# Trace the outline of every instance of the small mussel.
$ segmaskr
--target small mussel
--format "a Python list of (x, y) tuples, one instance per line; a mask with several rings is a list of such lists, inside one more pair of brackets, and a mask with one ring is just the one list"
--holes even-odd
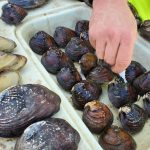
[(95, 50), (94, 49), (90, 44), (89, 41), (85, 41), (77, 37), (73, 38), (71, 40), (67, 45), (65, 49), (66, 54), (70, 57), (72, 61), (74, 61), (78, 62), (84, 54), (88, 53), (89, 52), (94, 53)]
[(143, 100), (144, 109), (148, 115), (149, 119), (150, 117), (150, 93), (149, 93), (147, 94), (146, 95), (146, 96)]
[(89, 129), (93, 132), (97, 134), (99, 134), (105, 129), (111, 126), (113, 121), (113, 115), (109, 108), (104, 104), (98, 101), (99, 100), (96, 100), (89, 102), (85, 105), (82, 120), (83, 118), (83, 121)]
[(4, 22), (8, 24), (15, 25), (19, 24), (25, 17), (27, 14), (26, 10), (21, 7), (19, 7), (19, 6), (7, 3), (8, 4), (5, 4), (2, 8), (2, 15), (1, 17)]
[(38, 32), (30, 39), (29, 44), (32, 50), (36, 53), (40, 55), (44, 54), (45, 52), (53, 48), (56, 48), (57, 46), (52, 36), (51, 36), (45, 32), (44, 31), (40, 31)]
[(88, 80), (84, 80), (80, 82), (76, 84), (75, 84), (71, 92), (72, 94), (72, 100), (73, 104), (76, 109), (83, 110), (86, 103), (87, 103), (93, 100), (98, 99), (102, 92), (101, 86), (100, 88), (97, 84), (87, 81)]
[(150, 41), (150, 20), (145, 20), (141, 25), (139, 29), (140, 35), (146, 39), (146, 40)]
[(134, 80), (133, 85), (136, 89), (139, 95), (142, 96), (148, 92), (150, 91), (150, 71), (147, 72), (141, 75)]
[(17, 141), (16, 145), (15, 146), (15, 150), (57, 150), (77, 150), (80, 140), (80, 136), (78, 132), (66, 121), (62, 119), (56, 118), (51, 118), (41, 121), (37, 122), (31, 125), (26, 129), (22, 135)]
[(99, 139), (99, 142), (101, 146), (104, 150), (136, 150), (136, 143), (135, 141), (130, 134), (123, 129), (117, 126), (112, 125), (111, 127), (104, 131), (101, 135)]
[(134, 82), (132, 81), (134, 80), (139, 76), (145, 73), (146, 71), (146, 69), (139, 63), (135, 61), (132, 61), (131, 63), (126, 70), (125, 73), (126, 80), (130, 83)]
[(41, 59), (41, 62), (47, 71), (54, 74), (58, 73), (58, 70), (59, 72), (61, 68), (66, 67), (72, 66), (73, 67), (74, 65), (72, 61), (65, 53), (58, 49), (50, 49), (52, 50), (45, 52), (47, 53), (44, 53)]
[(85, 76), (94, 68), (97, 66), (97, 60), (98, 60), (96, 56), (97, 55), (95, 55), (92, 53), (87, 53), (85, 54), (81, 57), (81, 58), (79, 62), (80, 63), (81, 71)]
[(60, 104), (61, 100), (59, 96), (55, 93), (51, 91), (47, 88), (41, 85), (35, 84), (28, 84), (24, 85), (21, 85), (12, 87), (5, 90), (1, 93), (0, 94), (0, 137), (9, 137), (7, 138), (19, 136), (24, 130), (27, 127), (33, 123), (51, 116), (57, 112), (58, 112), (60, 108)]
[(64, 67), (58, 72), (57, 76), (57, 80), (58, 82), (61, 86), (61, 87), (67, 91), (70, 91), (74, 85), (82, 80), (80, 75), (76, 68), (74, 67)]
[(68, 43), (71, 39), (71, 38), (76, 37), (76, 35), (75, 31), (74, 31), (71, 29), (70, 29), (66, 27), (60, 26), (56, 28), (54, 34), (54, 39), (57, 44), (60, 48), (65, 48)]
[(119, 79), (114, 80), (116, 81), (111, 81), (113, 82), (109, 84), (108, 89), (108, 96), (111, 103), (117, 108), (118, 108), (128, 103), (132, 103), (136, 101), (137, 101), (138, 95), (134, 87), (129, 83), (125, 83)]
[(23, 8), (28, 9), (39, 7), (44, 4), (45, 4), (47, 0), (8, 0), (9, 3), (17, 5)]
[(126, 105), (120, 108), (119, 111), (119, 115), (120, 121), (122, 125), (123, 128), (127, 131), (131, 133), (136, 133), (140, 131), (141, 131), (144, 126), (148, 116), (147, 115), (145, 111), (137, 105), (135, 104), (131, 104), (133, 105)]

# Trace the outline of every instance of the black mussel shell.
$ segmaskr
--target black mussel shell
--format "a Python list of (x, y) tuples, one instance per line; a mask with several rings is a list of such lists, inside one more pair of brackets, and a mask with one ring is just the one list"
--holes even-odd
[(146, 40), (150, 41), (150, 20), (145, 20), (141, 25), (139, 29), (140, 35), (146, 39)]
[(146, 69), (139, 63), (135, 61), (132, 61), (131, 63), (126, 70), (125, 73), (126, 80), (130, 83), (131, 83), (139, 76), (145, 73), (146, 71)]
[(70, 57), (72, 61), (74, 61), (78, 62), (84, 54), (88, 53), (89, 52), (93, 53), (95, 51), (94, 48), (90, 45), (89, 41), (85, 41), (77, 37), (73, 38), (71, 40), (67, 45), (65, 50), (66, 54)]
[(106, 130), (101, 134), (99, 138), (99, 142), (101, 146), (104, 150), (136, 150), (136, 143), (135, 141), (130, 134), (123, 129), (117, 126), (112, 126)]
[(78, 36), (82, 35), (81, 34), (81, 33), (86, 32), (88, 33), (89, 29), (89, 21), (87, 20), (80, 20), (76, 23), (75, 30)]
[(52, 50), (45, 52), (47, 53), (44, 53), (41, 59), (41, 62), (47, 71), (54, 74), (59, 73), (57, 72), (61, 70), (60, 69), (64, 67), (68, 67), (70, 66), (74, 67), (74, 65), (70, 58), (63, 52), (61, 50), (57, 49), (50, 49)]
[(25, 17), (27, 14), (26, 10), (21, 7), (19, 7), (19, 6), (7, 3), (8, 4), (5, 4), (2, 8), (2, 15), (1, 17), (4, 22), (8, 24), (15, 25), (19, 24)]
[(71, 92), (72, 94), (72, 100), (73, 104), (76, 109), (83, 110), (86, 103), (87, 103), (93, 100), (98, 99), (102, 92), (102, 88), (97, 85), (97, 84), (90, 82), (86, 80), (84, 80), (80, 82), (76, 84), (75, 84)]
[(23, 8), (28, 9), (39, 7), (44, 4), (45, 4), (47, 0), (8, 0), (9, 3), (17, 5)]
[(132, 103), (136, 101), (137, 101), (138, 95), (135, 89), (131, 84), (122, 82), (123, 81), (117, 80), (109, 84), (108, 89), (108, 96), (110, 101), (113, 105), (114, 106), (117, 108), (118, 108), (128, 103)]
[(143, 100), (144, 109), (148, 115), (149, 119), (150, 117), (150, 95), (148, 94), (149, 95), (145, 98)]
[(60, 104), (61, 100), (59, 96), (55, 93), (51, 91), (47, 88), (41, 85), (35, 84), (28, 84), (24, 85), (21, 85), (9, 88), (1, 93), (0, 94), (0, 137), (9, 137), (7, 138), (19, 136), (24, 130), (27, 127), (33, 123), (51, 116), (57, 112), (58, 112), (60, 108)]
[(66, 121), (62, 119), (56, 118), (51, 118), (41, 121), (37, 122), (31, 125), (26, 129), (22, 135), (17, 141), (16, 145), (15, 146), (15, 150), (38, 150), (76, 150), (78, 149), (78, 145), (80, 141), (80, 136), (78, 132)]
[(97, 134), (99, 134), (105, 129), (111, 126), (113, 122), (113, 115), (109, 108), (104, 104), (96, 100), (89, 102), (85, 105), (83, 113), (83, 118), (82, 116), (83, 121), (89, 129), (93, 132)]
[(142, 96), (148, 92), (150, 91), (150, 71), (148, 72), (147, 72), (141, 75), (134, 80), (133, 85), (136, 89), (139, 95)]
[(81, 58), (79, 62), (80, 63), (81, 71), (85, 76), (94, 68), (98, 65), (97, 64), (98, 59), (97, 59), (96, 55), (95, 55), (92, 53), (87, 53), (85, 54), (81, 57)]
[(70, 91), (74, 85), (82, 80), (80, 75), (76, 68), (74, 67), (66, 67), (62, 68), (58, 73), (57, 75), (57, 79), (58, 83), (62, 86), (61, 87), (67, 91)]
[(144, 126), (147, 119), (147, 115), (145, 111), (137, 105), (135, 104), (131, 104), (133, 105), (126, 105), (120, 108), (119, 111), (119, 115), (120, 121), (122, 125), (123, 128), (127, 131), (131, 133), (136, 133), (140, 131), (141, 131)]
[(54, 34), (54, 39), (57, 44), (60, 48), (65, 48), (68, 43), (71, 39), (71, 38), (76, 37), (76, 35), (75, 31), (74, 31), (71, 29), (70, 29), (66, 27), (60, 26), (56, 28)]
[(54, 48), (58, 47), (57, 46), (52, 36), (51, 36), (45, 32), (44, 31), (40, 31), (38, 32), (30, 39), (29, 44), (32, 50), (36, 53), (40, 55), (44, 54), (44, 53), (50, 49)]

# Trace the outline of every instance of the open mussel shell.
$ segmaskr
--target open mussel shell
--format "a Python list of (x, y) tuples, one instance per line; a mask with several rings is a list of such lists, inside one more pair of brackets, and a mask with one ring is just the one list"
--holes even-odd
[(97, 84), (90, 82), (86, 80), (82, 80), (82, 81), (74, 85), (74, 86), (71, 92), (72, 94), (72, 100), (73, 104), (76, 109), (83, 110), (86, 103), (90, 102), (91, 101), (99, 98), (102, 92), (102, 88), (97, 85)]
[(78, 145), (80, 141), (80, 136), (78, 132), (66, 121), (62, 119), (56, 118), (52, 118), (41, 121), (40, 121), (31, 125), (26, 129), (22, 135), (18, 140), (15, 147), (15, 150), (57, 150), (76, 150), (78, 149)]
[(126, 105), (120, 108), (119, 111), (119, 116), (122, 127), (127, 131), (131, 133), (137, 133), (142, 130), (144, 126), (148, 116), (147, 116), (146, 112), (142, 108), (135, 104), (131, 104), (133, 105)]
[(89, 102), (85, 105), (83, 113), (83, 118), (82, 116), (83, 121), (89, 129), (93, 132), (97, 134), (99, 134), (105, 129), (111, 126), (111, 125), (113, 121), (113, 115), (109, 108), (104, 104), (98, 101), (99, 100), (96, 100)]
[(17, 45), (16, 44), (14, 41), (4, 37), (0, 36), (0, 51), (7, 52), (12, 52)]
[(11, 71), (15, 71), (21, 69), (26, 63), (27, 62), (27, 58), (24, 56), (16, 54), (12, 54), (8, 53), (0, 52), (0, 71), (11, 70)]
[(28, 9), (39, 7), (44, 4), (45, 4), (47, 0), (8, 0), (9, 3), (17, 5), (23, 8)]
[(112, 125), (111, 127), (106, 130), (101, 134), (99, 138), (99, 142), (101, 146), (104, 150), (136, 150), (136, 143), (135, 141), (130, 134), (123, 129), (117, 126)]
[(148, 92), (150, 91), (150, 71), (147, 72), (141, 75), (134, 80), (133, 85), (136, 89), (139, 95), (142, 96)]
[(0, 72), (0, 92), (6, 89), (6, 88), (10, 88), (9, 87), (18, 85), (20, 81), (20, 76), (18, 72), (11, 71), (8, 71), (4, 72)]
[(28, 84), (24, 85), (21, 85), (12, 87), (5, 90), (1, 93), (0, 94), (0, 137), (9, 137), (7, 138), (19, 136), (24, 130), (27, 127), (33, 123), (51, 116), (57, 112), (58, 112), (60, 108), (60, 104), (61, 100), (59, 96), (55, 93), (51, 91), (47, 88), (41, 85), (35, 84)]
[(25, 17), (27, 14), (26, 10), (21, 7), (17, 6), (18, 5), (11, 4), (7, 3), (9, 4), (5, 4), (2, 8), (2, 17), (1, 15), (2, 20), (8, 24), (15, 25), (19, 24)]
[(150, 117), (150, 95), (148, 94), (143, 100), (144, 109), (148, 115), (149, 119)]

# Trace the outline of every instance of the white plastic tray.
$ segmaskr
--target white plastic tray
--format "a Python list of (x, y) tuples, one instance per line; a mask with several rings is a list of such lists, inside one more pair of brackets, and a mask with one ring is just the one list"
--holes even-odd
[[(39, 70), (47, 82), (47, 84), (52, 85), (52, 79), (55, 83), (55, 86), (60, 88), (58, 89), (63, 92), (64, 96), (68, 99), (64, 99), (64, 104), (68, 102), (71, 104), (71, 95), (62, 89), (58, 84), (54, 75), (50, 74), (45, 70), (40, 61), (41, 57), (40, 56), (35, 54), (30, 48), (28, 44), (31, 37), (37, 32), (41, 30), (45, 31), (51, 35), (53, 35), (54, 31), (57, 26), (65, 26), (74, 29), (75, 25), (76, 22), (81, 19), (90, 19), (91, 9), (82, 5), (81, 6), (75, 5), (77, 6), (70, 6), (62, 11), (62, 10), (56, 12), (52, 14), (50, 13), (45, 14), (47, 15), (42, 15), (34, 17), (34, 19), (30, 20), (22, 25), (18, 26), (16, 30), (16, 34), (17, 38), (21, 44), (24, 48), (29, 57), (30, 57), (35, 64), (35, 65)], [(141, 39), (140, 38), (138, 43), (138, 40), (135, 46), (134, 55), (133, 59), (136, 60), (142, 64), (148, 69), (150, 70), (150, 61), (149, 57), (150, 55), (150, 51), (147, 47), (140, 44)], [(150, 148), (150, 120), (148, 120), (144, 128), (140, 133), (133, 136), (136, 141), (138, 150), (146, 150)], [(120, 125), (119, 121), (118, 120), (118, 114), (117, 109), (116, 109), (111, 105), (107, 96), (106, 87), (103, 87), (103, 94), (100, 99), (103, 102), (109, 106), (113, 113), (115, 117), (114, 124), (119, 125)], [(90, 136), (89, 131), (82, 130), (85, 134), (86, 139), (88, 143), (91, 142), (92, 148), (92, 150), (98, 150), (101, 148), (96, 145), (99, 143), (95, 144), (98, 137), (94, 135), (96, 141), (93, 140), (93, 136)], [(83, 129), (84, 125), (80, 122), (81, 123), (77, 123), (78, 127)], [(70, 112), (70, 116), (73, 117), (71, 114), (74, 110), (73, 107), (69, 108)], [(82, 113), (83, 112), (75, 110), (77, 114), (81, 117)], [(138, 104), (142, 106), (142, 101), (139, 101)], [(83, 150), (85, 149), (87, 148), (83, 148)]]

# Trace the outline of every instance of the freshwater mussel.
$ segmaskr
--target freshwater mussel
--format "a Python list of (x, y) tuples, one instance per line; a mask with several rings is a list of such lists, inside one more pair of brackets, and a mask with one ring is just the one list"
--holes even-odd
[(97, 66), (97, 60), (98, 62), (96, 55), (95, 55), (92, 53), (88, 53), (84, 54), (81, 58), (79, 62), (80, 63), (81, 71), (85, 76), (94, 68)]
[(74, 37), (76, 38), (72, 38), (70, 42), (68, 43), (65, 49), (66, 54), (70, 57), (72, 61), (74, 61), (78, 62), (84, 54), (88, 53), (89, 52), (94, 53), (94, 51), (95, 51), (93, 47), (91, 46), (89, 41), (85, 41), (79, 38), (80, 37)]
[(139, 95), (142, 96), (148, 92), (150, 91), (150, 71), (147, 72), (141, 75), (134, 80), (133, 85), (136, 89)]
[(130, 134), (123, 129), (117, 126), (112, 125), (111, 127), (106, 130), (101, 134), (99, 138), (99, 142), (101, 146), (104, 150), (136, 150), (136, 143), (135, 141)]
[(74, 67), (63, 67), (58, 73), (56, 77), (57, 77), (57, 79), (58, 83), (62, 86), (61, 87), (67, 91), (70, 91), (74, 85), (82, 80), (80, 75), (76, 68)]
[(20, 7), (16, 5), (7, 3), (8, 4), (5, 4), (2, 8), (2, 15), (1, 17), (4, 22), (11, 25), (16, 25), (20, 23), (25, 17), (27, 14), (26, 10), (21, 7)]
[(150, 93), (147, 93), (144, 99), (143, 100), (144, 109), (148, 115), (149, 119), (150, 117)]
[(126, 70), (125, 73), (126, 80), (130, 83), (131, 83), (139, 76), (145, 73), (146, 71), (146, 69), (139, 63), (135, 61), (132, 61), (131, 63)]
[(57, 44), (60, 48), (65, 48), (68, 43), (71, 39), (71, 38), (76, 37), (76, 32), (69, 28), (61, 26), (60, 26), (56, 28), (54, 34), (54, 39)]
[(52, 49), (51, 50), (46, 52), (47, 53), (44, 53), (41, 59), (41, 62), (47, 71), (54, 74), (59, 73), (57, 72), (61, 70), (60, 69), (64, 67), (68, 67), (70, 66), (74, 67), (74, 65), (72, 61), (65, 53), (60, 50), (56, 48), (55, 50), (54, 48)]
[(83, 121), (89, 129), (93, 132), (97, 134), (99, 134), (105, 129), (111, 126), (113, 121), (113, 115), (109, 108), (104, 104), (98, 101), (99, 100), (96, 100), (89, 102), (86, 104), (85, 105), (83, 113), (83, 118), (82, 116)]
[(74, 85), (74, 86), (71, 92), (72, 94), (72, 100), (73, 104), (76, 109), (83, 110), (86, 103), (87, 103), (93, 100), (98, 99), (102, 92), (101, 86), (100, 88), (97, 84), (87, 81), (88, 80), (82, 80), (82, 81)]
[(120, 79), (116, 79), (116, 80), (111, 82), (108, 87), (108, 96), (110, 101), (113, 105), (114, 106), (117, 108), (118, 108), (128, 103), (132, 103), (136, 101), (137, 101), (138, 95), (134, 87), (129, 83), (125, 83), (119, 78)]
[(38, 32), (30, 39), (29, 44), (32, 50), (36, 53), (40, 55), (44, 54), (45, 52), (53, 48), (56, 48), (57, 46), (52, 36), (51, 36), (45, 32), (44, 31), (40, 31)]
[(143, 109), (137, 105), (136, 104), (128, 105), (130, 104), (126, 105), (120, 108), (119, 111), (119, 116), (122, 127), (127, 131), (131, 133), (136, 133), (142, 130), (144, 126), (148, 116), (147, 115), (144, 109)]
[(5, 90), (1, 93), (0, 94), (0, 137), (15, 137), (21, 135), (24, 130), (27, 127), (33, 123), (37, 121), (42, 120), (53, 115), (54, 114), (59, 111), (61, 99), (60, 98), (57, 94), (51, 91), (47, 88), (41, 85), (35, 84), (28, 84), (24, 85), (21, 85), (12, 87)]
[(15, 148), (15, 150), (38, 150), (76, 150), (78, 149), (78, 145), (80, 141), (80, 136), (78, 132), (66, 121), (62, 119), (56, 118), (52, 118), (37, 122), (31, 125), (26, 129), (22, 135), (17, 141)]
[(23, 8), (28, 9), (39, 7), (44, 4), (45, 4), (47, 0), (8, 0), (9, 3), (17, 5)]

